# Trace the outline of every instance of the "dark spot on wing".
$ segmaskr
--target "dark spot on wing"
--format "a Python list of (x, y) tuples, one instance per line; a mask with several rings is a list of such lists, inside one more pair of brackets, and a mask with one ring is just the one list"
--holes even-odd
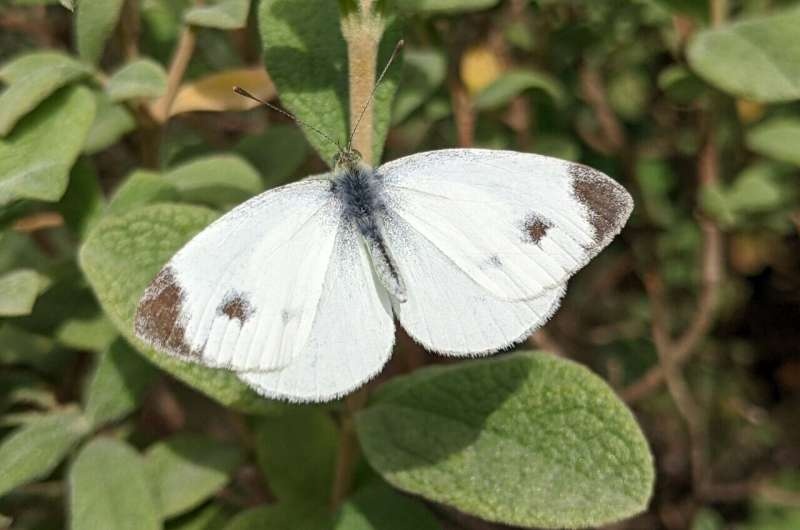
[(165, 267), (156, 277), (147, 288), (139, 304), (135, 317), (135, 331), (138, 336), (146, 340), (158, 349), (165, 350), (178, 355), (188, 357), (199, 357), (202, 352), (191, 349), (185, 339), (185, 324), (180, 317), (185, 295), (174, 274), (173, 270), (169, 267)]
[(227, 316), (231, 320), (238, 320), (242, 326), (253, 314), (255, 310), (249, 302), (244, 293), (238, 293), (231, 290), (223, 299), (217, 309), (217, 313)]
[(539, 244), (553, 225), (551, 222), (539, 215), (535, 214), (531, 214), (525, 221), (523, 226), (524, 234), (524, 241)]
[(625, 192), (621, 192), (619, 185), (601, 173), (587, 166), (579, 164), (570, 164), (569, 173), (573, 178), (573, 196), (588, 209), (588, 219), (594, 229), (594, 240), (600, 244), (618, 232), (622, 218), (629, 207)]

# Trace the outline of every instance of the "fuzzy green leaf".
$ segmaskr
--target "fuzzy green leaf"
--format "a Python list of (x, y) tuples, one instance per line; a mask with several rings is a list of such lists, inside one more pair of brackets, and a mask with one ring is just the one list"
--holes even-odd
[(747, 145), (752, 151), (775, 160), (781, 161), (800, 166), (800, 118), (788, 117), (777, 117), (760, 124), (748, 131), (746, 138)]
[(50, 283), (49, 278), (31, 269), (18, 269), (0, 275), (0, 317), (20, 316), (30, 314), (37, 298), (47, 287)]
[(342, 506), (337, 515), (334, 530), (440, 530), (441, 526), (427, 508), (419, 501), (407, 496), (398, 493), (384, 484), (377, 483), (369, 485), (359, 490)]
[(233, 155), (213, 155), (198, 158), (169, 170), (164, 176), (164, 180), (175, 187), (182, 199), (192, 202), (197, 202), (215, 206), (225, 206), (241, 202), (258, 193), (263, 189), (261, 178), (252, 166), (240, 157)]
[(304, 530), (331, 530), (331, 518), (326, 509), (317, 505), (302, 503), (280, 503), (267, 506), (263, 506), (244, 511), (235, 516), (223, 529), (228, 530), (279, 529)]
[(212, 503), (200, 509), (170, 521), (167, 527), (168, 530), (221, 530), (225, 525), (230, 516), (227, 510), (218, 504)]
[(194, 6), (186, 11), (184, 18), (187, 23), (193, 25), (221, 29), (234, 29), (241, 28), (245, 26), (250, 5), (250, 0), (216, 0), (206, 5)]
[(152, 381), (154, 370), (142, 357), (123, 340), (119, 339), (111, 345), (108, 351), (100, 355), (95, 369), (88, 383), (85, 399), (85, 413), (93, 425), (101, 425), (124, 417), (135, 409), (140, 399)]
[(124, 2), (124, 0), (96, 0), (77, 2), (74, 19), (74, 29), (75, 43), (78, 54), (83, 60), (93, 64), (98, 63), (103, 53), (107, 41), (118, 22)]
[(252, 411), (266, 411), (275, 404), (258, 396), (229, 371), (211, 369), (195, 364), (182, 362), (148, 347), (133, 336), (133, 317), (143, 291), (167, 260), (192, 237), (218, 216), (215, 211), (200, 207), (172, 204), (159, 204), (136, 209), (125, 214), (106, 218), (93, 229), (80, 251), (80, 264), (98, 299), (112, 322), (124, 337), (153, 362), (173, 375), (226, 405)]
[(316, 500), (323, 504), (329, 499), (335, 466), (338, 443), (338, 434), (337, 429), (331, 418), (323, 411), (318, 409), (305, 407), (292, 409), (279, 416), (260, 419), (255, 426), (257, 459), (272, 492), (280, 499), (286, 501)]
[(104, 198), (97, 173), (90, 160), (80, 157), (70, 172), (68, 188), (57, 205), (58, 210), (64, 218), (66, 224), (74, 234), (81, 238), (85, 235), (87, 230), (99, 219), (104, 207)]
[(136, 123), (134, 116), (124, 105), (113, 103), (105, 93), (97, 92), (96, 97), (97, 111), (83, 149), (84, 154), (94, 154), (110, 147), (118, 141), (125, 135), (135, 129)]
[(231, 474), (242, 461), (242, 455), (238, 446), (224, 443), (203, 436), (182, 434), (155, 444), (148, 449), (145, 456), (145, 468), (155, 493), (162, 517), (167, 518), (183, 513), (197, 506), (224, 486), (228, 481)]
[(85, 418), (76, 410), (62, 410), (43, 415), (21, 427), (3, 439), (0, 449), (0, 496), (18, 486), (46, 476), (58, 465), (79, 440), (88, 433), (89, 425)]
[(377, 400), (356, 417), (359, 437), (369, 463), (394, 486), (488, 520), (523, 526), (581, 527), (602, 525), (628, 517), (644, 510), (652, 492), (654, 474), (652, 458), (645, 439), (630, 412), (603, 381), (578, 364), (544, 354), (521, 353), (490, 360), (472, 361), (448, 367), (427, 368), (389, 382), (379, 391)]
[(494, 109), (507, 104), (515, 97), (528, 90), (537, 89), (545, 93), (557, 104), (563, 104), (566, 96), (563, 88), (558, 80), (544, 73), (530, 70), (514, 70), (504, 74), (484, 89), (476, 97), (474, 106), (478, 109)]
[(151, 59), (144, 58), (135, 60), (123, 66), (112, 75), (107, 84), (106, 90), (111, 100), (115, 102), (134, 99), (154, 99), (160, 97), (165, 92), (167, 84), (167, 75), (163, 67)]
[(153, 172), (142, 170), (137, 170), (130, 174), (115, 191), (110, 200), (106, 211), (106, 215), (120, 215), (152, 203), (175, 201), (179, 196), (174, 186), (158, 174)]
[(769, 16), (755, 17), (716, 29), (702, 31), (693, 38), (688, 49), (688, 57), (691, 67), (704, 79), (718, 88), (737, 96), (761, 102), (782, 102), (800, 99), (800, 39), (796, 38), (800, 23), (800, 10), (796, 8)]
[[(259, 6), (259, 24), (266, 65), (283, 104), (301, 120), (339, 141), (346, 141), (349, 135), (348, 74), (346, 44), (341, 31), (338, 2), (300, 3), (293, 0), (263, 0)], [(394, 64), (376, 92), (373, 104), (374, 116), (373, 161), (379, 161), (389, 124), (392, 98), (397, 87), (401, 65)], [(327, 163), (331, 163), (338, 148), (314, 132), (303, 128), (309, 141)], [(399, 37), (396, 28), (390, 23), (377, 54), (379, 69), (385, 65)]]
[(0, 95), (0, 137), (6, 136), (20, 119), (29, 113), (58, 89), (73, 81), (90, 73), (90, 69), (85, 65), (62, 53), (46, 51), (22, 55), (5, 64), (0, 70), (0, 80), (9, 85)]
[(96, 530), (103, 529), (126, 530), (158, 530), (162, 528), (157, 505), (147, 480), (141, 456), (126, 443), (111, 438), (99, 437), (88, 444), (80, 451), (68, 473), (70, 530)]
[(0, 207), (17, 199), (32, 199), (46, 201), (56, 201), (63, 195), (67, 187), (69, 171), (79, 154), (94, 117), (95, 107), (94, 99), (88, 89), (80, 87), (71, 87), (59, 91), (22, 120), (10, 135), (0, 141)]

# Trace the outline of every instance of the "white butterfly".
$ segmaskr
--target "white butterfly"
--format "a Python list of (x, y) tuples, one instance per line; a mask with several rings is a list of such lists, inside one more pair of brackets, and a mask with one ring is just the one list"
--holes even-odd
[(231, 369), (262, 395), (297, 401), (325, 401), (344, 395), (378, 374), (389, 358), (394, 344), (394, 316), (415, 340), (431, 351), (453, 356), (476, 356), (495, 352), (525, 339), (554, 313), (563, 294), (567, 279), (609, 243), (628, 219), (634, 203), (623, 187), (603, 174), (585, 166), (539, 155), (483, 149), (446, 149), (407, 156), (374, 169), (363, 164), (355, 151), (343, 151), (332, 173), (270, 190), (245, 202), (206, 228), (173, 256), (143, 294), (135, 319), (135, 334), (158, 349), (204, 365)]

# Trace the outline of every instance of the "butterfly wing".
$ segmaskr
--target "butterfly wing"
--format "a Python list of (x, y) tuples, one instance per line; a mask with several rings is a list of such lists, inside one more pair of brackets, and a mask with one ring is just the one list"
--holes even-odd
[(337, 237), (333, 257), (329, 262), (317, 316), (313, 324), (309, 340), (303, 350), (291, 364), (279, 370), (257, 373), (239, 373), (240, 377), (262, 394), (271, 397), (287, 398), (292, 401), (321, 401), (333, 399), (347, 393), (360, 386), (380, 371), (389, 358), (394, 342), (394, 326), (389, 296), (374, 275), (367, 252), (355, 228), (349, 223), (343, 225)]
[(383, 232), (399, 272), (404, 280), (408, 296), (405, 303), (394, 303), (394, 310), (402, 325), (415, 340), (430, 350), (449, 355), (481, 355), (495, 352), (523, 340), (550, 318), (557, 307), (564, 291), (563, 285), (547, 290), (537, 298), (513, 302), (500, 300), (469, 277), (441, 250), (409, 223), (398, 216), (388, 215), (383, 222)]
[(416, 154), (387, 163), (378, 169), (378, 176), (384, 181), (389, 209), (445, 256), (468, 277), (501, 299), (513, 301), (540, 297), (564, 284), (568, 277), (584, 265), (613, 239), (629, 217), (633, 204), (630, 195), (617, 183), (605, 175), (585, 166), (534, 154), (478, 149), (449, 149)]
[(238, 370), (272, 370), (288, 365), (307, 343), (323, 290), (323, 284), (341, 222), (340, 205), (330, 192), (330, 183), (322, 180), (300, 182), (268, 191), (240, 205), (210, 225), (176, 253), (147, 288), (139, 304), (135, 320), (136, 335), (160, 350), (213, 367), (226, 367)]

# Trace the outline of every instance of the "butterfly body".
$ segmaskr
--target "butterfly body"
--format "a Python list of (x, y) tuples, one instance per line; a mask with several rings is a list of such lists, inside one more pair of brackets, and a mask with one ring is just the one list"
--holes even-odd
[(135, 318), (136, 335), (160, 350), (194, 362), (231, 369), (262, 394), (297, 401), (322, 401), (347, 393), (378, 373), (390, 356), (394, 341), (394, 322), (396, 318), (413, 339), (434, 352), (456, 356), (489, 354), (525, 339), (552, 315), (564, 293), (567, 279), (610, 242), (628, 219), (633, 203), (626, 191), (609, 177), (586, 166), (532, 154), (478, 149), (454, 149), (415, 154), (371, 169), (353, 152), (342, 153), (330, 174), (270, 190), (238, 206), (204, 230), (175, 255), (145, 291)]

